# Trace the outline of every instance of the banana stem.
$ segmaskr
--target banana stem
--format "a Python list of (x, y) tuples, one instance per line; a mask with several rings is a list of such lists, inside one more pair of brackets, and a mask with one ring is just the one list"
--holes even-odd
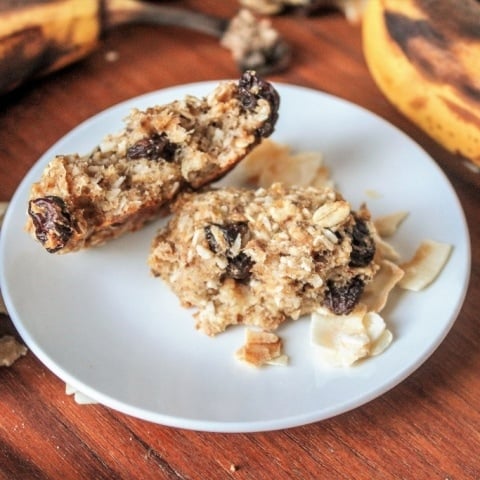
[(108, 29), (116, 27), (120, 25), (136, 23), (154, 24), (168, 26), (177, 26), (198, 31), (219, 38), (221, 38), (227, 29), (229, 24), (228, 20), (194, 11), (177, 7), (158, 5), (136, 0), (104, 0), (104, 28)]

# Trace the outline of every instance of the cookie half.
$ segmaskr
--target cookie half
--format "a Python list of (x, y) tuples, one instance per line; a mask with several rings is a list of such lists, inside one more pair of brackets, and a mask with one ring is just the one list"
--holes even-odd
[(273, 86), (260, 78), (253, 72), (245, 72), (238, 82), (221, 82), (211, 94), (204, 98), (189, 96), (166, 105), (151, 107), (144, 111), (133, 110), (125, 120), (125, 127), (119, 133), (107, 136), (100, 145), (87, 155), (59, 155), (48, 164), (40, 180), (32, 186), (28, 206), (27, 230), (51, 253), (65, 253), (100, 244), (125, 232), (136, 230), (161, 211), (162, 207), (183, 190), (202, 187), (226, 174), (257, 144), (272, 133), (278, 117), (279, 97)]

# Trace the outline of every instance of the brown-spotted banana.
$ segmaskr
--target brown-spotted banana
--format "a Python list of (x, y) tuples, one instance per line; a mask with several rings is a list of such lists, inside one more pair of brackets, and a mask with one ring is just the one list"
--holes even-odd
[(480, 1), (474, 0), (369, 0), (362, 21), (363, 49), (366, 62), (376, 84), (393, 105), (430, 136), (448, 150), (472, 161), (475, 166), (480, 166)]

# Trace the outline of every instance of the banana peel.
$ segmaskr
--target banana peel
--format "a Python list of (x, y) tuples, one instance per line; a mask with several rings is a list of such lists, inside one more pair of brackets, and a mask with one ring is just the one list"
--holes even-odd
[(370, 72), (378, 87), (395, 107), (448, 151), (470, 160), (476, 167), (480, 166), (480, 2), (473, 0), (369, 0), (362, 19), (362, 44), (365, 59)]

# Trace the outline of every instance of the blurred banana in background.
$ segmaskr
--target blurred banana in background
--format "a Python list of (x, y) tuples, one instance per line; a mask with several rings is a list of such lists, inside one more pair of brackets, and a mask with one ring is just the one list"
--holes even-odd
[(386, 97), (407, 117), (446, 149), (472, 161), (474, 165), (480, 166), (480, 2), (476, 0), (369, 0), (362, 21), (363, 49), (366, 62), (375, 82)]
[(22, 0), (4, 2), (0, 8), (0, 92), (11, 90), (28, 78), (38, 74), (56, 70), (85, 56), (95, 48), (101, 32), (101, 13), (100, 2), (96, 0), (70, 0), (62, 2), (54, 1), (45, 2)]
[(240, 11), (233, 19), (225, 19), (187, 9), (135, 0), (0, 0), (0, 95), (8, 92), (32, 78), (52, 72), (85, 57), (96, 48), (103, 33), (109, 29), (125, 24), (143, 23), (184, 27), (214, 36), (220, 40), (220, 44), (231, 51), (234, 60), (240, 70), (255, 69), (259, 73), (267, 73), (284, 68), (289, 61), (289, 48), (267, 20), (258, 21), (250, 12)]

